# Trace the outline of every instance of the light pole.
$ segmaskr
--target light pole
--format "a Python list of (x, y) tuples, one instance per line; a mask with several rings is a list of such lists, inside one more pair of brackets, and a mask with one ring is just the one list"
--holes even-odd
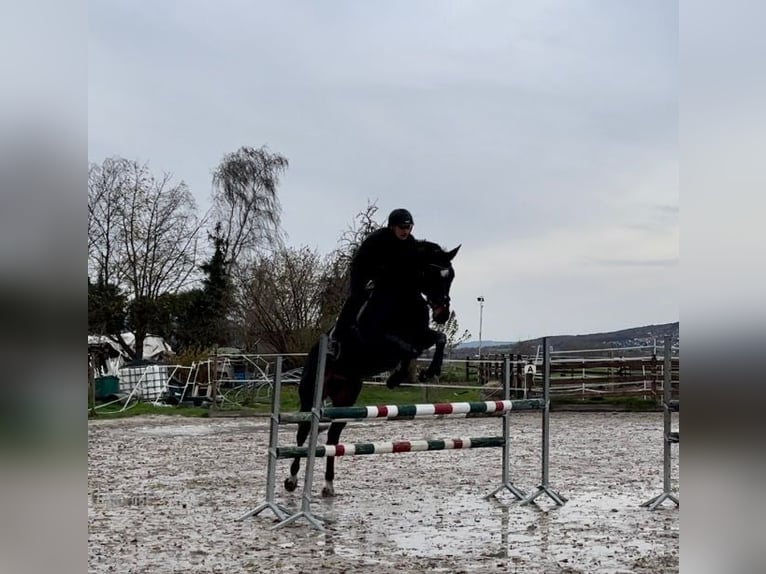
[(478, 350), (479, 360), (481, 360), (482, 346), (482, 329), (483, 313), (484, 297), (480, 296), (476, 298), (480, 305), (480, 311), (479, 334), (479, 343)]

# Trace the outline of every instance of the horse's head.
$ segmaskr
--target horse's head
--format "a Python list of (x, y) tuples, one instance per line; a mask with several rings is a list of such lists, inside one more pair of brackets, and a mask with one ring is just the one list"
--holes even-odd
[(450, 288), (455, 275), (452, 264), (452, 260), (460, 249), (460, 245), (451, 251), (445, 251), (439, 245), (426, 241), (422, 241), (420, 246), (421, 264), (421, 291), (425, 296), (432, 311), (433, 320), (439, 324), (445, 324), (450, 314)]

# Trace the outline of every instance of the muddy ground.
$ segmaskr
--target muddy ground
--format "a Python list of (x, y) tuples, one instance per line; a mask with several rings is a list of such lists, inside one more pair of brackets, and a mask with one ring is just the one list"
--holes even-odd
[[(552, 412), (550, 486), (570, 500), (558, 508), (545, 496), (538, 498), (537, 505), (520, 506), (509, 493), (492, 502), (482, 498), (501, 483), (501, 448), (337, 458), (336, 498), (320, 498), (325, 462), (320, 460), (314, 483), (313, 511), (328, 520), (326, 533), (313, 530), (304, 520), (276, 531), (268, 530), (276, 521), (270, 510), (239, 522), (238, 517), (259, 505), (265, 496), (268, 419), (185, 419), (173, 417), (151, 417), (89, 422), (88, 477), (89, 573), (139, 573), (336, 572), (373, 574), (429, 571), (434, 572), (657, 573), (678, 571), (679, 541), (679, 512), (670, 501), (654, 512), (638, 505), (662, 492), (662, 413), (574, 413)], [(341, 442), (358, 442), (502, 435), (501, 419), (446, 419), (350, 423)], [(540, 481), (541, 413), (513, 413), (511, 479), (521, 490), (534, 491)], [(278, 461), (277, 501), (294, 510), (300, 506), (300, 490), (287, 495), (280, 484), (287, 474), (288, 461)], [(292, 444), (294, 427), (280, 427), (282, 445)], [(678, 489), (678, 448), (673, 448), (673, 491)]]

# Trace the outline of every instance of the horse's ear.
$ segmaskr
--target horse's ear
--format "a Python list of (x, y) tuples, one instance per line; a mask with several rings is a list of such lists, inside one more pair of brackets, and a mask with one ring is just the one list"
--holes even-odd
[(450, 261), (455, 257), (459, 250), (462, 245), (462, 243), (455, 248), (447, 253), (448, 258)]

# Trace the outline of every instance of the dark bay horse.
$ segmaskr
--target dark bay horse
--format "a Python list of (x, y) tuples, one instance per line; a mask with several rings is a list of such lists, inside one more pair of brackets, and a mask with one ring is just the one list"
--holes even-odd
[[(451, 262), (461, 246), (447, 252), (437, 244), (426, 241), (418, 241), (415, 262), (408, 276), (389, 277), (376, 286), (357, 317), (358, 336), (347, 335), (339, 340), (340, 354), (327, 356), (322, 399), (330, 398), (333, 407), (353, 406), (361, 392), (363, 380), (386, 371), (394, 370), (387, 383), (389, 387), (398, 386), (407, 375), (407, 366), (425, 350), (435, 345), (433, 360), (419, 375), (421, 382), (440, 375), (446, 342), (445, 335), (429, 328), (428, 309), (430, 305), (433, 320), (439, 324), (446, 323), (450, 314), (450, 287), (455, 275)], [(311, 411), (313, 405), (316, 374), (318, 369), (319, 347), (318, 343), (311, 348), (299, 386), (300, 411)], [(334, 496), (334, 457), (327, 457), (323, 496)], [(297, 487), (300, 458), (296, 456), (290, 468), (290, 475), (284, 482), (285, 490), (292, 491)], [(346, 422), (334, 421), (329, 426), (326, 444), (337, 445)], [(299, 423), (296, 440), (298, 446), (303, 446), (310, 432), (310, 422)]]

